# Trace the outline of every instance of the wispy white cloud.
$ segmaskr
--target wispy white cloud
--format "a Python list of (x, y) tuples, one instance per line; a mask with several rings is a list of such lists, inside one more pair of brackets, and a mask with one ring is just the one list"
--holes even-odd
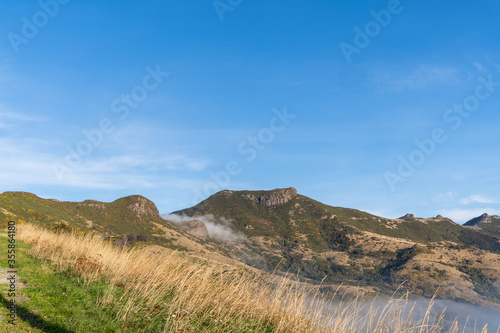
[(190, 190), (204, 184), (190, 179), (187, 173), (199, 171), (207, 165), (206, 161), (186, 156), (160, 157), (140, 155), (119, 155), (103, 158), (93, 158), (85, 159), (82, 164), (64, 175), (62, 181), (58, 178), (53, 166), (53, 162), (64, 162), (64, 156), (60, 156), (50, 150), (50, 143), (44, 140), (27, 139), (23, 140), (17, 140), (6, 138), (0, 138), (0, 185), (5, 190), (15, 190), (25, 186), (52, 186), (64, 188), (85, 189), (106, 189), (110, 190), (127, 189), (163, 188), (173, 190)]
[(437, 86), (454, 85), (461, 84), (464, 80), (460, 78), (460, 73), (457, 69), (444, 67), (426, 65), (422, 65), (410, 71), (396, 71), (384, 69), (378, 69), (373, 72), (371, 80), (374, 85), (380, 90), (383, 91), (392, 92), (406, 90), (420, 90)]
[[(59, 185), (76, 187), (91, 188), (125, 189), (130, 188), (156, 188), (164, 186), (167, 189), (190, 189), (200, 185), (195, 181), (190, 180), (186, 178), (186, 172), (199, 171), (199, 166), (193, 167), (194, 159), (186, 157), (159, 157), (157, 158), (138, 155), (122, 155), (103, 158), (86, 160), (78, 167), (63, 176), (63, 181)], [(204, 163), (201, 161), (198, 163), (204, 167)]]
[(86, 170), (86, 172), (99, 172), (104, 173), (119, 172), (136, 169), (142, 169), (146, 171), (202, 171), (209, 165), (209, 161), (202, 159), (193, 158), (181, 155), (167, 156), (153, 156), (134, 154), (132, 155), (119, 155), (107, 157), (105, 158), (89, 159), (82, 163), (81, 169)]
[(30, 115), (10, 110), (10, 109), (4, 106), (0, 105), (0, 128), (6, 129), (14, 126), (14, 124), (21, 122), (37, 122), (46, 120), (42, 117)]
[(484, 204), (493, 203), (498, 203), (498, 201), (488, 197), (481, 195), (471, 195), (471, 196), (464, 198), (461, 200), (460, 201), (461, 204), (466, 205), (473, 203), (486, 203)]

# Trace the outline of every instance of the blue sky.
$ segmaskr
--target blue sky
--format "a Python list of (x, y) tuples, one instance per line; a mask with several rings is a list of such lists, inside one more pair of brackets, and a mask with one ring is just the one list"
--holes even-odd
[(3, 1), (0, 6), (0, 191), (20, 190), (32, 192), (42, 197), (78, 201), (90, 198), (109, 202), (126, 195), (141, 194), (154, 201), (162, 213), (188, 207), (221, 189), (269, 189), (294, 186), (300, 193), (330, 205), (357, 208), (387, 217), (399, 217), (408, 212), (425, 217), (441, 214), (462, 222), (481, 213), (500, 214), (499, 167), (500, 45), (498, 41), (500, 4), (496, 1), (439, 3), (432, 1), (257, 1), (236, 0), (206, 1), (110, 1), (44, 0), (38, 1)]

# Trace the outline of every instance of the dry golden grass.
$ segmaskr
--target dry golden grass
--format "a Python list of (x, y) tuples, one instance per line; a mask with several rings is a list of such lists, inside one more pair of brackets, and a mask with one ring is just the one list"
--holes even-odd
[[(332, 306), (312, 291), (308, 291), (284, 279), (274, 283), (264, 283), (256, 274), (228, 266), (218, 265), (195, 259), (172, 252), (168, 255), (158, 256), (144, 250), (115, 247), (94, 235), (57, 234), (30, 224), (21, 224), (18, 229), (18, 239), (31, 245), (31, 253), (34, 257), (51, 261), (63, 269), (70, 269), (81, 276), (87, 284), (103, 280), (112, 287), (98, 300), (97, 306), (112, 306), (117, 312), (117, 321), (125, 323), (139, 322), (136, 317), (147, 318), (151, 325), (161, 323), (164, 332), (357, 332), (381, 333), (386, 332), (444, 332), (439, 323), (430, 323), (428, 314), (417, 323), (412, 321), (411, 310), (404, 310), (408, 303), (406, 299), (392, 300), (384, 309), (363, 309), (360, 302), (353, 300)], [(136, 332), (153, 330), (143, 320), (141, 326), (132, 330)], [(113, 288), (120, 288), (125, 291), (118, 297)], [(446, 332), (461, 332), (456, 325)]]

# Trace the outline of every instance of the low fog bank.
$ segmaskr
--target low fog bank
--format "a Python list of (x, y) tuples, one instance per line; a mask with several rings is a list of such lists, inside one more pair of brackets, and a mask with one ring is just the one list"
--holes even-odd
[(232, 230), (232, 220), (227, 219), (223, 218), (217, 218), (210, 214), (199, 216), (190, 217), (185, 215), (169, 214), (164, 214), (160, 216), (166, 220), (174, 223), (180, 226), (184, 225), (186, 223), (197, 221), (202, 221), (205, 225), (207, 229), (209, 237), (216, 239), (226, 242), (233, 243), (239, 243), (243, 242), (247, 240), (246, 236), (240, 232), (236, 232)]
[[(454, 319), (458, 317), (459, 328), (463, 328), (467, 324), (466, 330), (463, 332), (474, 332), (474, 326), (477, 332), (481, 332), (481, 330), (487, 323), (488, 332), (500, 332), (500, 309), (493, 309), (482, 306), (457, 302), (449, 300), (434, 300), (434, 303), (431, 309), (431, 315), (435, 317), (430, 319), (436, 319), (445, 310), (445, 322), (448, 326)], [(416, 310), (418, 310), (420, 314), (424, 314), (429, 304), (430, 300), (416, 300)]]
[[(458, 325), (458, 332), (471, 333), (482, 332), (483, 327), (487, 325), (488, 332), (500, 332), (500, 309), (496, 309), (470, 304), (457, 302), (449, 300), (434, 300), (426, 319), (426, 314), (429, 308), (431, 301), (430, 299), (409, 299), (405, 306), (405, 300), (394, 299), (390, 300), (379, 299), (371, 300), (363, 300), (357, 299), (353, 304), (347, 301), (337, 302), (332, 302), (324, 309), (325, 313), (334, 313), (346, 308), (355, 308), (358, 315), (354, 316), (358, 320), (354, 327), (362, 326), (365, 321), (358, 319), (371, 316), (375, 308), (375, 322), (388, 313), (396, 313), (395, 308), (402, 312), (403, 317), (411, 312), (411, 318), (414, 323), (431, 325), (436, 323), (438, 319), (444, 311), (444, 318), (441, 322), (445, 332), (452, 327), (456, 318)], [(317, 300), (312, 302), (317, 304)]]

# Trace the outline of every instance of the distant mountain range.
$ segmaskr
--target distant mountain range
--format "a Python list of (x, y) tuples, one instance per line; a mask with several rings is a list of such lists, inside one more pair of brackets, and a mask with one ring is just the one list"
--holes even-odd
[[(183, 251), (190, 255), (203, 257), (262, 271), (293, 276), (305, 283), (315, 284), (322, 283), (321, 291), (328, 293), (342, 285), (341, 290), (362, 290), (367, 293), (378, 292), (390, 294), (400, 286), (400, 291), (409, 291), (418, 296), (431, 296), (436, 292), (440, 297), (485, 304), (500, 303), (500, 217), (484, 215), (471, 220), (462, 226), (445, 217), (419, 218), (409, 214), (397, 219), (388, 219), (354, 209), (329, 206), (297, 193), (294, 187), (269, 191), (220, 191), (195, 206), (161, 217), (154, 203), (144, 197), (136, 195), (122, 198), (110, 203), (87, 200), (79, 203), (40, 198), (33, 194), (22, 192), (5, 192), (0, 195), (0, 220), (5, 224), (10, 220), (33, 222), (49, 228), (57, 228), (63, 225), (79, 230), (94, 230), (117, 245), (150, 246), (161, 252), (160, 246)], [(139, 242), (136, 235), (142, 235)]]
[(472, 219), (465, 223), (464, 226), (472, 227), (476, 230), (498, 237), (500, 237), (500, 216), (495, 215), (491, 216), (485, 213), (478, 217)]

